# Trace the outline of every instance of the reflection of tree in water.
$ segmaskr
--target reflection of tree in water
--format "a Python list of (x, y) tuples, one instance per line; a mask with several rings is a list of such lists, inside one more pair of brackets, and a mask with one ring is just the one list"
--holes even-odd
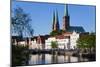
[(52, 54), (52, 63), (58, 63), (58, 55), (56, 54)]
[(55, 58), (56, 63), (58, 63), (58, 53), (57, 55), (56, 53)]
[(82, 54), (81, 52), (78, 56), (78, 62), (85, 61), (89, 61), (89, 59), (88, 58), (84, 58), (83, 59)]
[(78, 62), (80, 62), (82, 57), (79, 55), (78, 56)]

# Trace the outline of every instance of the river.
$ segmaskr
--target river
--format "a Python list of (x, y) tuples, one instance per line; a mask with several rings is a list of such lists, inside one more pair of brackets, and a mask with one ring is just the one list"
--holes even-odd
[(68, 55), (60, 55), (46, 54), (34, 54), (36, 55), (31, 54), (29, 60), (29, 65), (33, 65), (42, 64), (47, 64), (60, 63), (65, 63), (78, 62), (83, 62), (88, 61), (88, 59), (80, 57), (76, 57)]

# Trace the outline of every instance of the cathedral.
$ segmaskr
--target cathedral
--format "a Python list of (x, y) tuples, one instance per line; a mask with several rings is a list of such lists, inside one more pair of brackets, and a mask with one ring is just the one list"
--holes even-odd
[(70, 16), (68, 12), (68, 5), (65, 5), (64, 14), (63, 18), (61, 19), (63, 19), (62, 23), (63, 23), (62, 29), (60, 29), (59, 25), (58, 12), (56, 10), (56, 14), (54, 11), (53, 16), (53, 20), (52, 31), (57, 31), (62, 30), (67, 32), (71, 32), (76, 31), (74, 32), (82, 33), (86, 31), (82, 28), (84, 27), (78, 26), (70, 26)]

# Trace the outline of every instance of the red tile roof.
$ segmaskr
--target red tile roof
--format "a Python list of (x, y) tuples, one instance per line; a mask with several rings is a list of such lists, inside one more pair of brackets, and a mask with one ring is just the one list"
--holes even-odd
[(70, 36), (58, 35), (54, 37), (56, 37), (56, 39), (65, 39), (70, 37)]
[(71, 32), (66, 32), (61, 35), (68, 36), (69, 36), (73, 33)]

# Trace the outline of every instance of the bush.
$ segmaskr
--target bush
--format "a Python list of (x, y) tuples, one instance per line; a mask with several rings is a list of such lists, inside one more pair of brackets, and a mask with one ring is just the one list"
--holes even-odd
[(16, 47), (16, 45), (12, 45), (12, 66), (18, 66), (23, 65), (23, 61), (27, 60), (28, 58), (29, 52), (27, 51), (28, 47), (26, 46), (27, 47), (17, 45)]

